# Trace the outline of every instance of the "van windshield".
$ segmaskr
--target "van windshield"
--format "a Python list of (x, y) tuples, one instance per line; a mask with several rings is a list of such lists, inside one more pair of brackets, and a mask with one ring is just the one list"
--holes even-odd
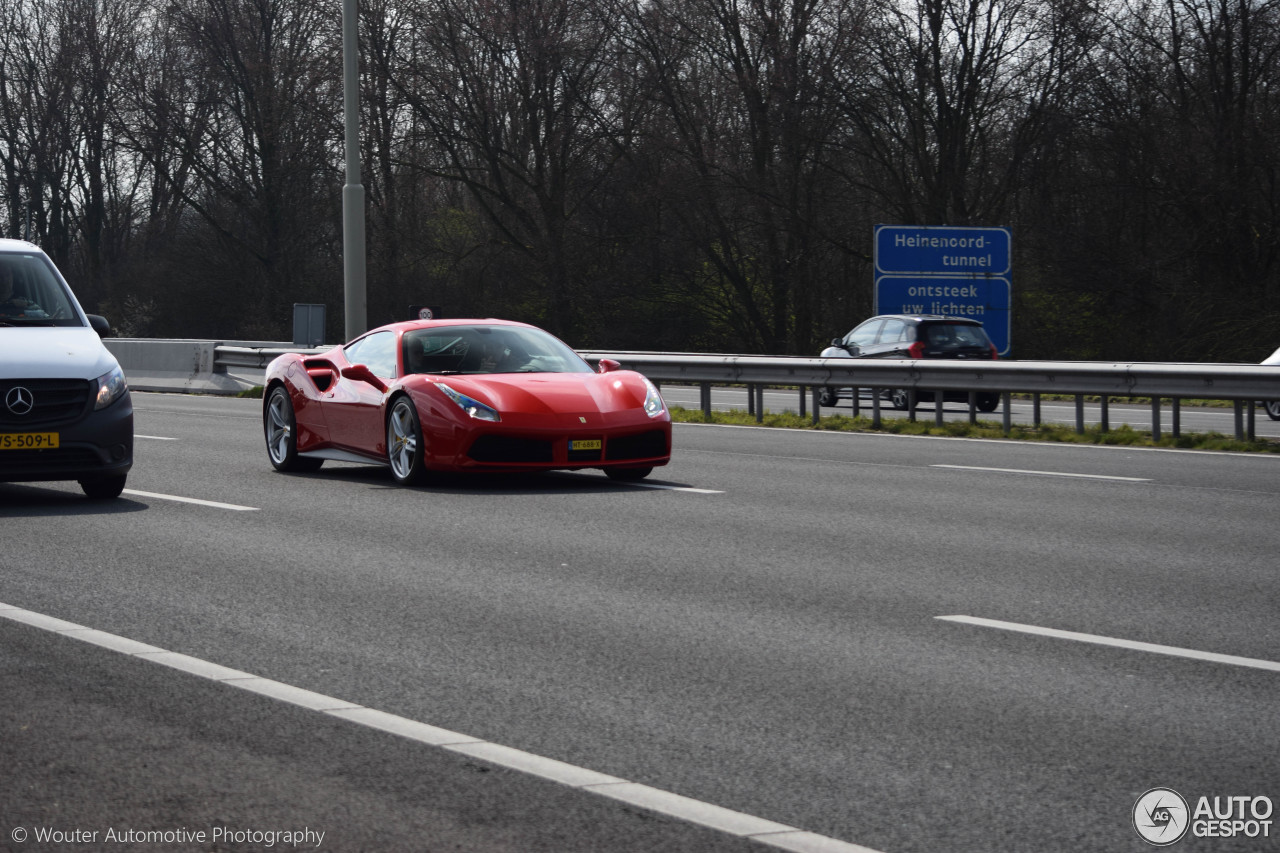
[(66, 289), (46, 260), (39, 255), (16, 252), (0, 253), (0, 325), (84, 326), (83, 322)]

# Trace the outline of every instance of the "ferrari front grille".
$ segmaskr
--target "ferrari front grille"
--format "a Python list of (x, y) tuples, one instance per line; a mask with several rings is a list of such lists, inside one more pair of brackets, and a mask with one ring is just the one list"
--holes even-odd
[(553, 461), (552, 443), (548, 441), (516, 437), (493, 435), (483, 435), (476, 439), (467, 455), (476, 462), (487, 463), (549, 463)]
[(646, 432), (610, 438), (606, 445), (606, 459), (612, 461), (650, 458), (665, 456), (668, 452), (666, 436), (662, 430), (654, 430)]

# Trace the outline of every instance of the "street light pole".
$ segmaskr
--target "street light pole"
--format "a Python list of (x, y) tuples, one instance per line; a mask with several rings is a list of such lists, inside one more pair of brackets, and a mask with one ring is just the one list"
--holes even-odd
[(358, 17), (357, 0), (343, 0), (343, 46), (346, 183), (343, 189), (343, 240), (345, 319), (345, 339), (350, 340), (367, 330), (366, 294), (366, 264), (364, 190), (360, 180), (361, 163), (359, 141)]

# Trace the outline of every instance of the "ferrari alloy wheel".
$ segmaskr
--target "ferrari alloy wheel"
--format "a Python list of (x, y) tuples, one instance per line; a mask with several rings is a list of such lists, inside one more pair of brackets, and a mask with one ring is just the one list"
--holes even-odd
[(890, 399), (893, 406), (896, 410), (908, 410), (911, 406), (910, 392), (905, 389), (893, 389), (890, 394)]
[(1000, 397), (998, 394), (990, 393), (978, 393), (976, 399), (976, 404), (979, 411), (986, 413), (994, 412), (999, 407)]
[(426, 470), (424, 462), (425, 446), (416, 407), (408, 397), (400, 396), (393, 403), (387, 424), (387, 446), (388, 458), (393, 476), (398, 483), (409, 486), (426, 480)]
[(818, 404), (823, 407), (835, 407), (837, 404), (837, 396), (836, 389), (829, 387), (820, 387), (818, 390)]
[(264, 432), (269, 458), (274, 468), (280, 471), (315, 471), (321, 467), (323, 460), (298, 457), (297, 451), (296, 420), (293, 405), (288, 390), (283, 386), (278, 385), (269, 394), (264, 410)]
[(1270, 400), (1265, 402), (1265, 408), (1268, 415), (1272, 420), (1280, 421), (1280, 400)]

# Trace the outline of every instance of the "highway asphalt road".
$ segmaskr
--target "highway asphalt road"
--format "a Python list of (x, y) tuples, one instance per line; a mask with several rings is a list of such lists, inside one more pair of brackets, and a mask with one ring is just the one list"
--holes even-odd
[[(258, 401), (136, 393), (137, 466), (120, 501), (93, 504), (72, 484), (0, 485), (0, 850), (737, 851), (777, 849), (907, 851), (1136, 851), (1150, 849), (1133, 825), (1135, 803), (1150, 788), (1169, 787), (1188, 803), (1280, 803), (1279, 457), (676, 425), (674, 461), (642, 487), (611, 483), (596, 471), (529, 478), (455, 478), (433, 488), (399, 489), (380, 467), (331, 464), (315, 475), (278, 475), (266, 462)], [(1260, 837), (1184, 837), (1177, 851), (1262, 851), (1280, 848), (1280, 814)]]
[[(1233, 407), (1198, 407), (1185, 404), (1181, 405), (1180, 424), (1183, 433), (1214, 432), (1228, 436), (1236, 434)], [(1147, 404), (1136, 405), (1112, 399), (1109, 405), (1108, 421), (1113, 428), (1126, 423), (1138, 430), (1150, 432), (1152, 424), (1151, 406)], [(1074, 426), (1077, 420), (1074, 401), (1045, 399), (1041, 404), (1041, 423)], [(748, 394), (744, 387), (714, 387), (711, 406), (716, 411), (749, 410)], [(767, 389), (764, 395), (764, 411), (769, 412), (800, 411), (799, 391), (795, 389)], [(667, 384), (661, 388), (670, 405), (696, 410), (701, 408), (700, 390), (695, 386)], [(1280, 439), (1280, 421), (1272, 421), (1260, 405), (1255, 408), (1255, 436)], [(1010, 419), (1015, 423), (1034, 424), (1034, 406), (1030, 398), (1013, 399)], [(961, 402), (944, 402), (944, 420), (967, 420), (969, 406)], [(1163, 400), (1160, 427), (1164, 434), (1171, 434), (1174, 414), (1169, 400)], [(1100, 405), (1087, 402), (1084, 407), (1085, 426), (1093, 426), (1101, 422)], [(822, 414), (853, 414), (851, 401), (846, 394), (836, 407), (822, 407)], [(917, 420), (934, 420), (936, 410), (932, 401), (918, 405), (916, 412)], [(894, 408), (885, 400), (880, 414), (885, 418), (906, 418), (908, 413)], [(999, 422), (1003, 419), (1003, 409), (988, 413), (978, 412), (978, 419)], [(861, 399), (861, 416), (871, 417), (871, 399), (865, 393)], [(805, 412), (812, 414), (810, 398), (806, 395)]]

